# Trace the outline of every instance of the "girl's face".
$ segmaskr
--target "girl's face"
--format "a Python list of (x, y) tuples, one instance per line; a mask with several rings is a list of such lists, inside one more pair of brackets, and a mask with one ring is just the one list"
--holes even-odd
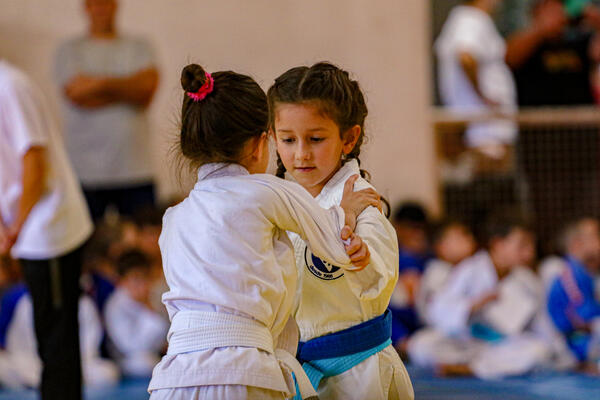
[[(341, 155), (350, 153), (359, 135), (350, 134), (350, 140), (341, 140), (339, 126), (330, 118), (322, 113), (316, 104), (301, 104), (285, 103), (277, 105), (275, 119), (275, 133), (277, 150), (288, 173), (292, 175), (296, 181), (309, 191), (313, 196), (317, 196), (328, 181), (341, 167)], [(358, 129), (360, 135), (360, 127), (356, 126), (348, 132)]]

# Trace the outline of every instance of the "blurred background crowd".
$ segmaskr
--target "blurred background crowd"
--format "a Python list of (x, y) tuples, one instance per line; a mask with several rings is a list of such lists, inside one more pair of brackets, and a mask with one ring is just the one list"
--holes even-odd
[[(373, 167), (374, 184), (396, 203), (402, 198), (419, 199), (396, 204), (391, 217), (397, 232), (400, 253), (399, 280), (390, 305), (394, 315), (393, 341), (405, 362), (446, 375), (472, 375), (484, 379), (528, 374), (540, 370), (580, 371), (597, 375), (600, 358), (600, 123), (596, 107), (600, 100), (600, 3), (585, 0), (432, 0), (430, 9), (432, 30), (430, 51), (434, 91), (433, 134), (429, 142), (427, 121), (420, 124), (385, 119), (380, 114), (396, 115), (387, 103), (406, 111), (402, 116), (423, 114), (373, 93), (369, 106), (374, 112), (373, 147), (368, 147), (366, 164)], [(159, 298), (166, 289), (158, 244), (163, 211), (178, 200), (162, 201), (156, 193), (156, 175), (164, 177), (166, 168), (157, 173), (146, 114), (159, 83), (159, 68), (154, 49), (145, 38), (116, 34), (116, 1), (87, 0), (84, 7), (88, 25), (87, 34), (63, 42), (54, 53), (53, 83), (59, 90), (65, 144), (95, 223), (95, 230), (83, 248), (79, 318), (83, 379), (88, 386), (116, 383), (123, 377), (148, 377), (166, 346), (168, 318)], [(0, 267), (0, 382), (5, 387), (38, 387), (42, 365), (37, 354), (32, 301), (15, 258), (2, 257)], [(368, 91), (382, 82), (411, 78), (411, 74), (376, 74), (358, 65)], [(402, 101), (411, 102), (407, 90), (390, 84)], [(383, 17), (377, 12), (366, 23), (372, 29)], [(418, 64), (413, 70), (429, 76)], [(385, 23), (377, 37), (386, 35)], [(425, 180), (431, 190), (421, 190)], [(328, 59), (323, 48), (317, 54)], [(359, 57), (349, 51), (348, 60)], [(396, 64), (404, 63), (405, 51)], [(420, 86), (419, 95), (429, 96)]]

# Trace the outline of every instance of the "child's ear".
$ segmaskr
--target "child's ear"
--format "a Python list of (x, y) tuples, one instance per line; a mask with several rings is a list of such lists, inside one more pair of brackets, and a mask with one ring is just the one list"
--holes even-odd
[(354, 148), (360, 136), (361, 132), (361, 128), (359, 125), (355, 125), (346, 131), (343, 137), (343, 150), (342, 148), (344, 154), (349, 154)]
[(255, 159), (259, 159), (262, 157), (262, 153), (267, 150), (268, 144), (269, 135), (267, 132), (263, 132), (259, 138), (257, 139), (255, 148), (254, 149), (253, 155)]

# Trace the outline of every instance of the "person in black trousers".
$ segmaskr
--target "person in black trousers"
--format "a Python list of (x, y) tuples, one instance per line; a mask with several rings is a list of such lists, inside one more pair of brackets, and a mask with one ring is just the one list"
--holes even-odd
[(92, 233), (93, 225), (81, 190), (63, 148), (60, 134), (54, 125), (40, 90), (18, 69), (0, 59), (0, 257), (12, 257), (20, 260), (33, 302), (34, 324), (39, 353), (43, 367), (40, 391), (43, 400), (59, 399), (63, 400), (82, 399), (82, 384), (78, 326), (79, 279), (81, 270), (81, 248)]

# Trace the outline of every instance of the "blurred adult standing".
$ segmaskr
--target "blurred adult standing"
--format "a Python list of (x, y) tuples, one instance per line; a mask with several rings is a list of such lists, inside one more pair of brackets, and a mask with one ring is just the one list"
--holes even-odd
[(158, 84), (158, 75), (152, 47), (145, 39), (124, 35), (118, 32), (115, 25), (117, 0), (85, 0), (84, 5), (89, 24), (88, 31), (85, 35), (68, 40), (58, 48), (55, 65), (55, 74), (64, 95), (64, 110), (65, 136), (69, 155), (77, 173), (92, 215), (96, 219), (102, 217), (109, 204), (115, 206), (120, 214), (131, 215), (137, 208), (154, 204), (155, 199), (148, 120), (145, 112), (151, 101)]
[(20, 71), (0, 58), (0, 257), (12, 256), (19, 259), (32, 297), (36, 339), (43, 366), (41, 388), (42, 399), (81, 399), (81, 367), (78, 328), (79, 279), (81, 270), (81, 247), (91, 234), (93, 226), (75, 175), (67, 158), (60, 135), (52, 120), (40, 90)]
[[(514, 157), (518, 126), (511, 118), (517, 111), (517, 91), (512, 73), (505, 61), (506, 45), (492, 18), (504, 0), (464, 0), (451, 10), (435, 43), (435, 50), (438, 61), (438, 75), (440, 96), (444, 105), (455, 113), (489, 114), (490, 118), (469, 123), (459, 142), (453, 135), (445, 135), (443, 150), (445, 161), (440, 172), (444, 182), (445, 209), (448, 215), (465, 221), (477, 235), (481, 229), (479, 221), (486, 218), (495, 208), (517, 207), (520, 199), (517, 175), (518, 171)], [(469, 210), (464, 210), (464, 204), (470, 204)]]
[[(465, 0), (462, 4), (454, 8), (449, 15), (435, 44), (435, 49), (439, 64), (439, 87), (443, 104), (458, 112), (500, 112), (508, 114), (516, 112), (516, 89), (512, 74), (504, 60), (506, 48), (504, 40), (498, 31), (491, 16), (496, 10), (503, 0)], [(515, 141), (517, 134), (517, 127), (514, 122), (500, 119), (469, 124), (465, 136), (465, 141), (468, 147), (476, 148), (489, 157), (495, 159), (500, 159), (506, 156), (507, 150)]]

